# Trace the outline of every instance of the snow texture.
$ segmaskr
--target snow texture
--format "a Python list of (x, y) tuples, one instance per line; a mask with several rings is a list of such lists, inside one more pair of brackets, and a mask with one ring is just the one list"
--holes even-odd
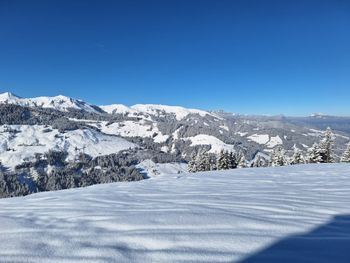
[(138, 182), (97, 185), (85, 188), (35, 194), (25, 197), (5, 199), (0, 200), (0, 263), (25, 262), (29, 263), (54, 262), (80, 263), (85, 262), (240, 262), (248, 263), (257, 262), (315, 262), (319, 263), (332, 262), (349, 263), (350, 259), (349, 245), (350, 241), (350, 164), (325, 164), (323, 165), (298, 165), (274, 168), (237, 169), (229, 171), (198, 173), (161, 176)]
[(99, 113), (95, 108), (83, 101), (74, 99), (61, 95), (56, 96), (52, 97), (46, 97), (44, 96), (32, 98), (21, 98), (9, 92), (5, 92), (0, 94), (0, 103), (9, 104), (13, 104), (23, 106), (34, 107), (51, 108), (62, 111), (66, 111), (72, 109), (83, 110), (88, 112)]
[(34, 157), (35, 153), (44, 153), (50, 150), (65, 150), (68, 154), (68, 160), (73, 160), (75, 156), (82, 152), (90, 155), (93, 157), (115, 153), (128, 148), (135, 148), (134, 144), (129, 142), (122, 138), (115, 136), (105, 135), (93, 130), (86, 129), (67, 131), (63, 134), (59, 133), (59, 131), (50, 127), (41, 125), (2, 125), (0, 128), (0, 160), (12, 169), (16, 165), (21, 163)]
[(202, 145), (210, 145), (211, 147), (212, 148), (208, 151), (211, 153), (218, 153), (222, 150), (229, 151), (234, 151), (234, 146), (225, 143), (219, 139), (210, 135), (201, 134), (191, 137), (183, 138), (183, 140), (187, 140), (191, 141), (191, 146)]
[(214, 117), (220, 118), (214, 114), (210, 113), (206, 111), (195, 109), (190, 109), (178, 106), (173, 106), (153, 104), (137, 104), (130, 107), (120, 104), (113, 104), (111, 105), (100, 106), (104, 111), (111, 114), (116, 113), (124, 114), (129, 113), (130, 115), (134, 115), (138, 113), (154, 115), (155, 116), (163, 116), (162, 112), (168, 114), (173, 114), (177, 120), (182, 120), (190, 114), (197, 114), (203, 117), (207, 115), (210, 115)]

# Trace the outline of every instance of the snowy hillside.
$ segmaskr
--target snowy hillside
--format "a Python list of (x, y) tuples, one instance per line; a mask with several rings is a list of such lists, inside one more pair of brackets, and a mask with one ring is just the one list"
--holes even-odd
[(99, 107), (108, 113), (113, 114), (125, 114), (127, 113), (131, 115), (145, 114), (153, 115), (158, 117), (163, 116), (163, 117), (167, 114), (174, 115), (177, 120), (181, 120), (190, 114), (197, 114), (203, 117), (207, 115), (219, 117), (215, 115), (206, 111), (194, 109), (190, 109), (178, 106), (172, 106), (153, 104), (137, 104), (130, 107), (120, 104), (114, 104), (110, 105), (101, 106)]
[(23, 106), (34, 107), (51, 108), (62, 111), (66, 111), (70, 109), (81, 110), (94, 113), (99, 113), (98, 108), (90, 105), (83, 101), (74, 99), (61, 95), (56, 96), (52, 97), (47, 97), (41, 96), (43, 97), (27, 98), (21, 98), (9, 92), (4, 93), (0, 94), (0, 103), (19, 105)]
[(158, 177), (138, 182), (100, 185), (84, 188), (35, 194), (30, 196), (0, 200), (0, 262), (5, 263), (26, 262), (30, 263), (51, 262), (206, 262), (315, 262), (320, 263), (333, 262), (350, 263), (349, 245), (350, 241), (350, 166), (345, 164), (305, 165), (274, 168), (241, 169), (222, 172), (212, 172), (193, 174), (178, 174)]
[(79, 153), (83, 152), (93, 157), (115, 153), (125, 149), (133, 148), (136, 146), (120, 137), (105, 135), (93, 130), (87, 129), (81, 129), (69, 131), (62, 134), (56, 129), (41, 125), (5, 125), (0, 127), (0, 160), (9, 167), (13, 169), (17, 165), (25, 161), (33, 160), (35, 153), (40, 153), (42, 154), (50, 150), (64, 151), (68, 153), (68, 160), (73, 160)]
[[(7, 105), (17, 105), (25, 107), (49, 109), (60, 111), (59, 115), (66, 116), (70, 121), (82, 122), (99, 129), (102, 133), (135, 139), (150, 139), (153, 144), (152, 148), (158, 147), (161, 151), (172, 154), (180, 151), (183, 158), (188, 158), (192, 152), (204, 148), (212, 153), (217, 152), (221, 149), (233, 149), (244, 152), (248, 159), (253, 159), (257, 153), (270, 153), (275, 146), (281, 145), (290, 155), (295, 147), (305, 152), (317, 141), (324, 130), (328, 126), (335, 129), (336, 140), (339, 150), (338, 154), (344, 150), (344, 146), (350, 139), (350, 119), (325, 116), (321, 119), (316, 117), (296, 118), (277, 116), (251, 116), (219, 112), (212, 112), (175, 106), (152, 104), (137, 104), (131, 107), (121, 104), (115, 104), (103, 106), (96, 106), (83, 101), (74, 99), (64, 96), (28, 98), (21, 98), (9, 92), (0, 94), (0, 106)], [(19, 119), (14, 122), (11, 118), (11, 124), (21, 124)], [(2, 124), (9, 124), (8, 121), (2, 121)], [(70, 112), (72, 108), (76, 112)]]

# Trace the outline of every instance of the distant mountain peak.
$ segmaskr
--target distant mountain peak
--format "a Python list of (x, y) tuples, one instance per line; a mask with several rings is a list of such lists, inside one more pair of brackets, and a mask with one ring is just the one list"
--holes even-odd
[(8, 100), (19, 99), (20, 99), (20, 97), (10, 92), (3, 92), (5, 93), (1, 93), (0, 96), (0, 101)]
[(91, 105), (81, 100), (77, 100), (63, 95), (53, 96), (43, 96), (31, 98), (22, 98), (10, 92), (5, 92), (0, 94), (0, 103), (11, 104), (30, 107), (52, 108), (61, 111), (66, 111), (70, 109), (82, 110), (88, 112), (97, 113), (101, 112), (97, 106)]

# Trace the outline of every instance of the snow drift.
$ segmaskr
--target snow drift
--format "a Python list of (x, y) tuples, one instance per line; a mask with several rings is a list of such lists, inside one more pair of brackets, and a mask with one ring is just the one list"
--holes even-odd
[(345, 262), (349, 262), (350, 224), (350, 164), (326, 164), (324, 165), (305, 165), (274, 168), (238, 169), (229, 171), (188, 174), (165, 175), (143, 181), (130, 183), (117, 183), (53, 192), (41, 193), (23, 197), (0, 200), (0, 262), (149, 262)]

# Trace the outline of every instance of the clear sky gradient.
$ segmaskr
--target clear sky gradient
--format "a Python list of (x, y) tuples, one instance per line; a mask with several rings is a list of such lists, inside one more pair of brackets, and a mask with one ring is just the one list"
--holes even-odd
[(165, 104), (213, 110), (218, 109), (240, 113), (306, 115), (315, 112), (343, 115), (350, 115), (350, 0), (298, 0), (282, 1), (259, 0), (195, 1), (188, 0), (138, 1), (129, 0), (91, 1), (62, 0), (38, 1), (0, 0), (0, 91), (10, 91), (22, 97), (61, 94), (82, 99), (94, 104), (122, 103), (128, 105), (139, 103)]

